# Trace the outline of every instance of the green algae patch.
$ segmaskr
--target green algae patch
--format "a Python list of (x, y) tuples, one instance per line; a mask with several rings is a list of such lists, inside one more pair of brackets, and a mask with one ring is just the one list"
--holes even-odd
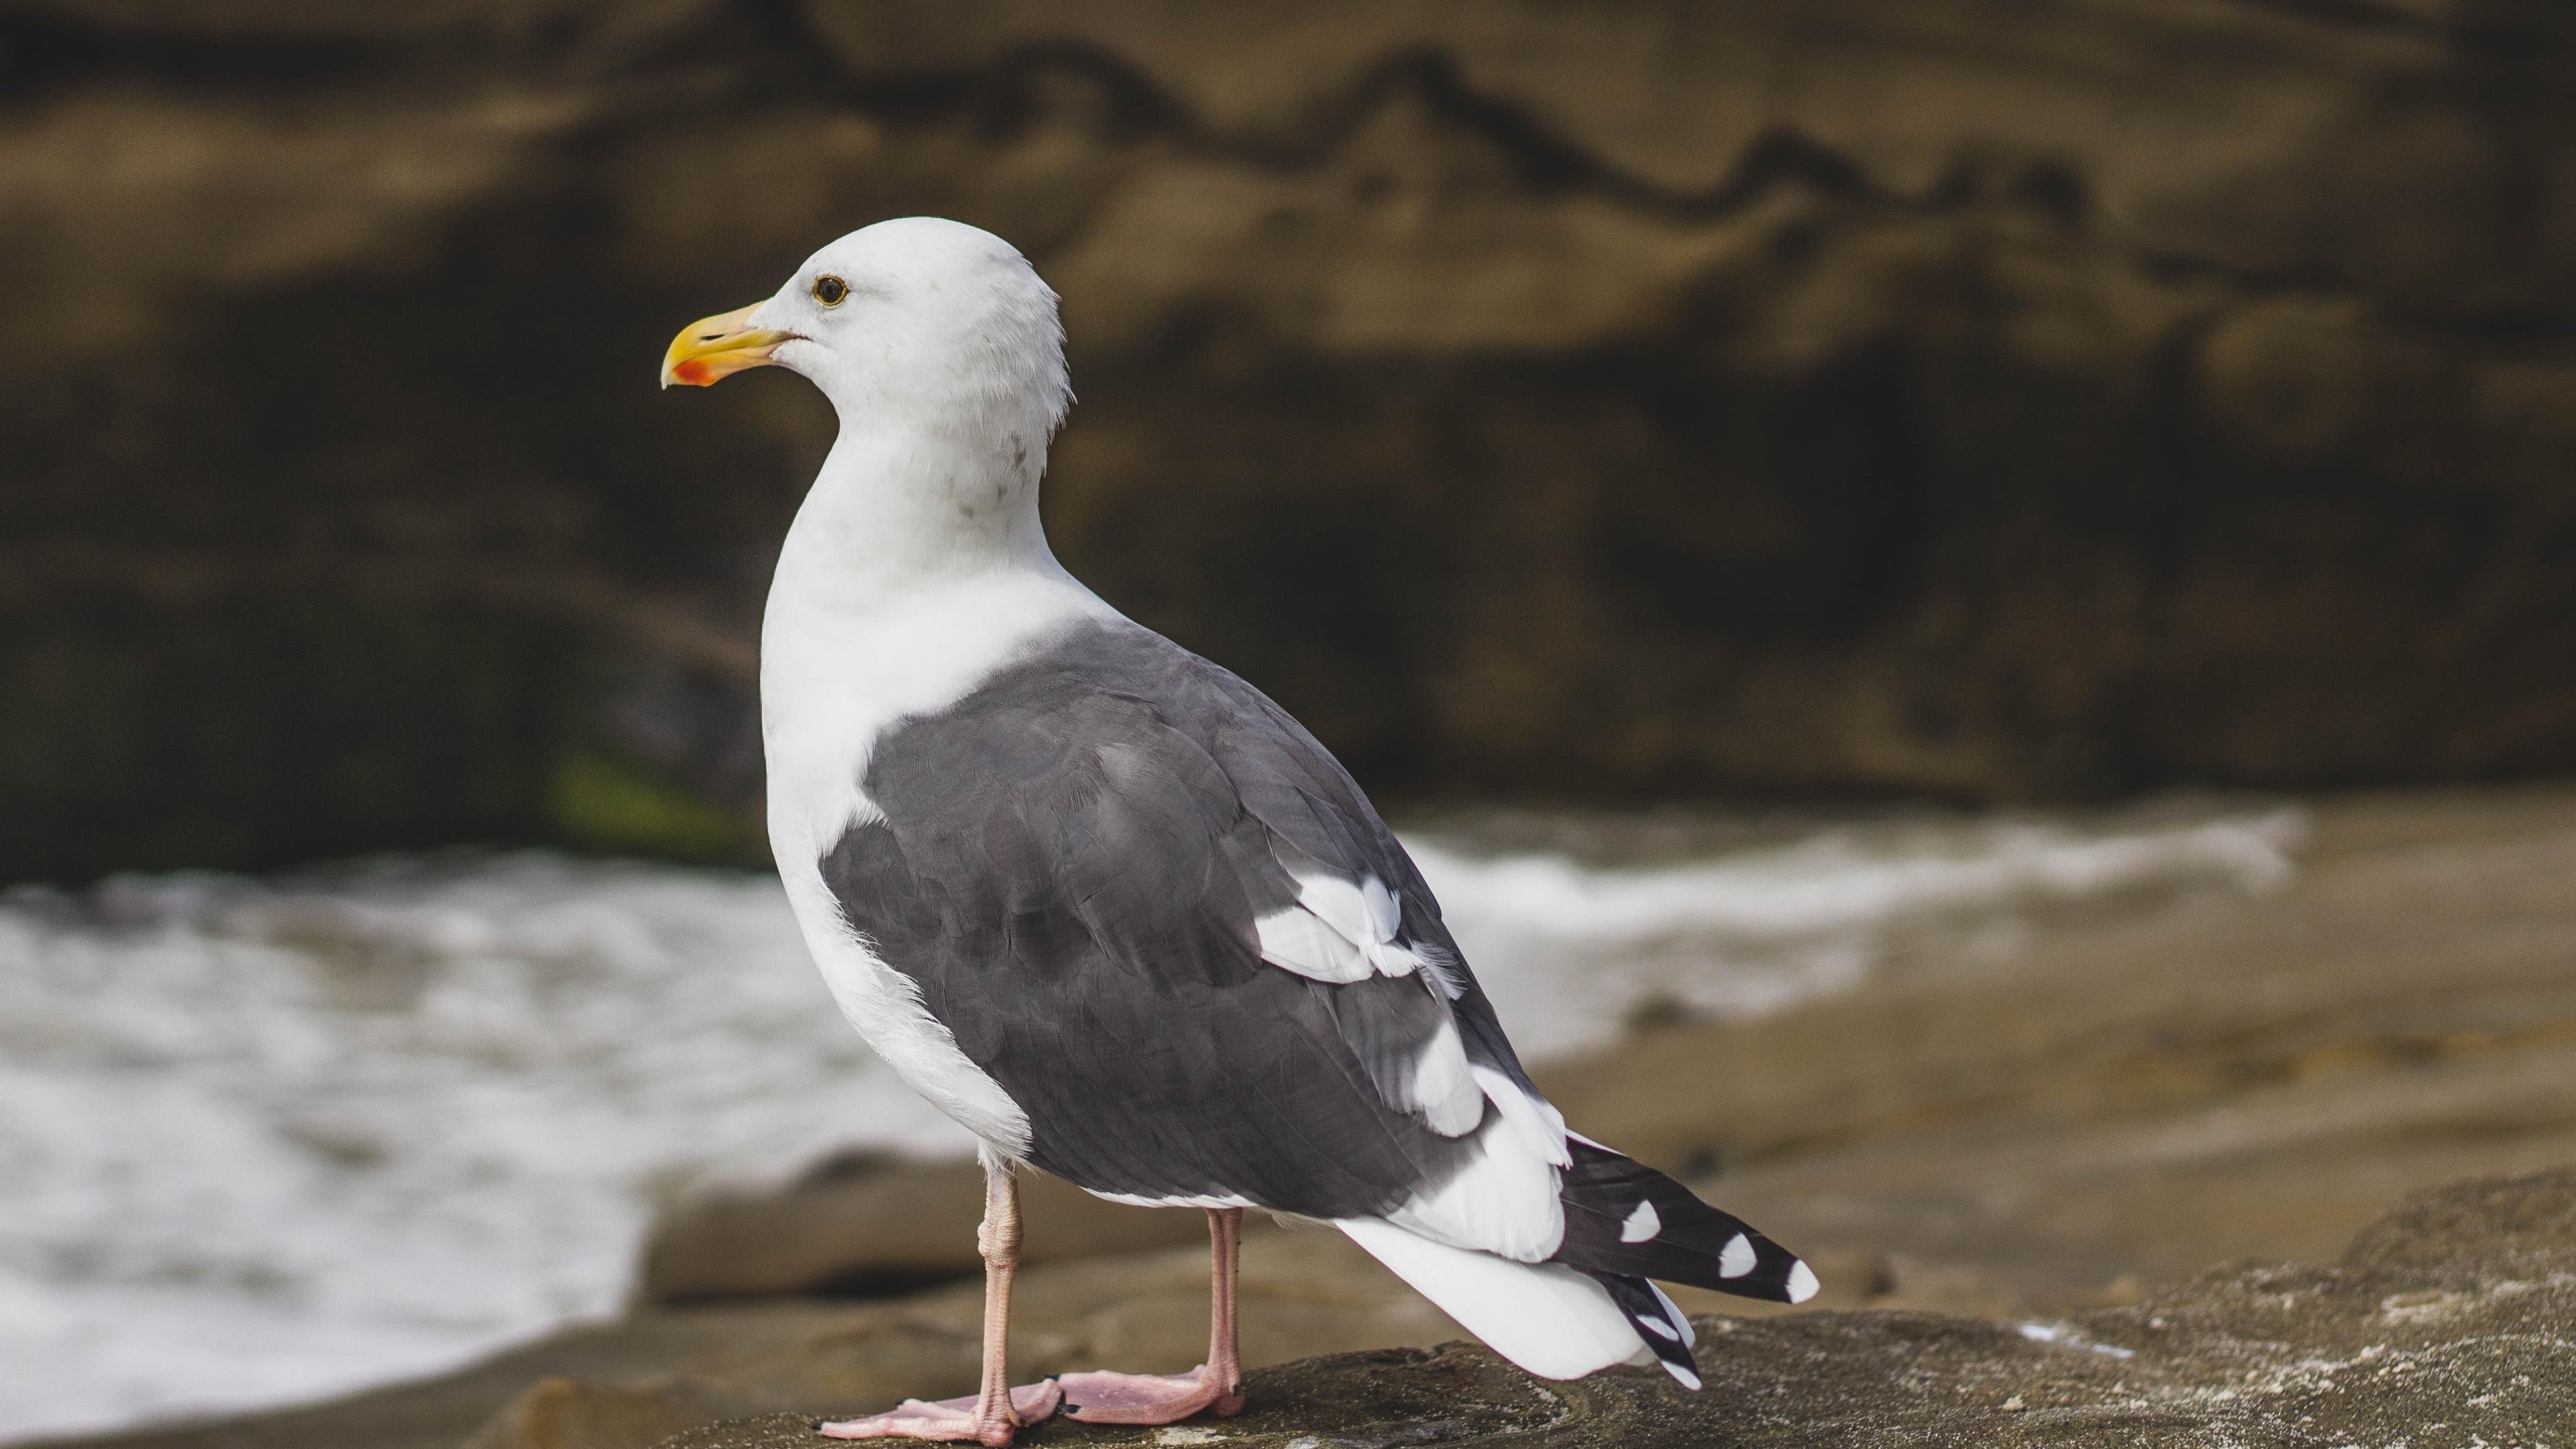
[(557, 757), (548, 783), (546, 810), (549, 824), (566, 844), (591, 852), (632, 855), (703, 864), (750, 865), (767, 864), (766, 844), (754, 826), (643, 771), (600, 754), (577, 752)]

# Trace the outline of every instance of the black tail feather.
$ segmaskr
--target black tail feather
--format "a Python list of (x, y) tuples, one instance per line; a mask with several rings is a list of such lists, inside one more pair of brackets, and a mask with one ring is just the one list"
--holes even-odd
[(1695, 1331), (1676, 1305), (1648, 1279), (1630, 1275), (1594, 1272), (1589, 1275), (1601, 1283), (1665, 1370), (1686, 1388), (1697, 1392), (1703, 1385), (1692, 1353)]
[(1737, 1218), (1700, 1201), (1681, 1184), (1647, 1166), (1579, 1137), (1569, 1142), (1573, 1161), (1560, 1175), (1565, 1222), (1564, 1238), (1553, 1259), (1610, 1283), (1613, 1276), (1660, 1279), (1758, 1299), (1799, 1303), (1815, 1293), (1815, 1275), (1795, 1256)]

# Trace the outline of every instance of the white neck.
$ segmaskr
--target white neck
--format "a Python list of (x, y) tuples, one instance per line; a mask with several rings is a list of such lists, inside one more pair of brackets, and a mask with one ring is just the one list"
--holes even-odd
[(1044, 537), (1037, 504), (1046, 440), (981, 432), (876, 423), (843, 427), (786, 536), (771, 594), (772, 615), (782, 607), (860, 618), (947, 590), (946, 586), (993, 573), (1063, 575)]
[(1001, 441), (979, 445), (954, 434), (846, 425), (787, 535), (770, 593), (762, 633), (761, 685), (773, 842), (782, 865), (802, 860), (869, 807), (858, 792), (865, 756), (879, 730), (897, 718), (942, 707), (1024, 647), (1067, 619), (1120, 617), (1063, 569), (1047, 547), (1036, 507), (1044, 434), (1020, 445), (1005, 428), (965, 435)]

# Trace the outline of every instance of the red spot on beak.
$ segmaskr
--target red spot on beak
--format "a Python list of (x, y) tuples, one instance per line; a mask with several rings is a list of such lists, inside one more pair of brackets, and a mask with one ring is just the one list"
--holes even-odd
[(699, 360), (691, 359), (680, 363), (674, 369), (674, 376), (681, 382), (691, 385), (704, 386), (709, 382), (707, 366)]

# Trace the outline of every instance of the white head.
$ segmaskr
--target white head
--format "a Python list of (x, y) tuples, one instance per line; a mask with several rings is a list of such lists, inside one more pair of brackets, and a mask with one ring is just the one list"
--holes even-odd
[(903, 542), (885, 534), (910, 534), (921, 546), (952, 548), (970, 541), (954, 535), (1035, 529), (1035, 493), (1049, 442), (1071, 401), (1056, 295), (1012, 245), (981, 229), (938, 217), (886, 220), (851, 233), (818, 250), (767, 300), (692, 324), (672, 342), (663, 361), (662, 382), (706, 386), (749, 367), (780, 366), (808, 378), (831, 400), (841, 420), (841, 440), (816, 490), (869, 493), (880, 546)]
[(979, 228), (933, 216), (886, 220), (850, 233), (816, 251), (769, 300), (691, 325), (667, 351), (661, 380), (703, 386), (750, 367), (777, 365), (806, 376), (829, 397), (848, 424), (890, 411), (962, 422), (1000, 408), (1034, 411), (1049, 431), (1059, 422), (1070, 399), (1056, 295), (1009, 243)]

